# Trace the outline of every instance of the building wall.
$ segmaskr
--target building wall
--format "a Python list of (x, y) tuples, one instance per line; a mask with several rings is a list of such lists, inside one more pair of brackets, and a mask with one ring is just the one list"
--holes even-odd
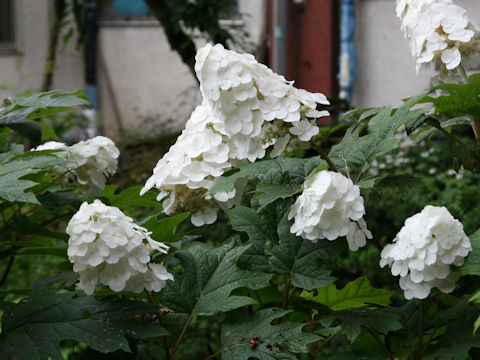
[[(410, 52), (407, 41), (403, 38), (403, 33), (400, 29), (400, 21), (396, 16), (395, 8), (397, 3), (392, 0), (356, 0), (356, 17), (357, 21), (356, 34), (357, 61), (358, 63), (352, 105), (356, 107), (366, 107), (388, 105), (398, 106), (404, 98), (414, 95), (431, 86), (430, 79), (434, 72), (416, 75), (415, 61)], [(455, 0), (455, 3), (465, 8), (469, 19), (480, 24), (480, 0)]]
[[(15, 0), (15, 41), (16, 53), (0, 54), (0, 98), (8, 96), (14, 96), (30, 89), (37, 90), (41, 87), (48, 45), (48, 40), (50, 25), (50, 12), (51, 8), (49, 0)], [(64, 50), (61, 45), (57, 57), (57, 64), (53, 80), (53, 88), (72, 90), (84, 87), (83, 76), (83, 62), (81, 50), (76, 48), (75, 40), (72, 38)], [(68, 27), (63, 31), (68, 31)]]

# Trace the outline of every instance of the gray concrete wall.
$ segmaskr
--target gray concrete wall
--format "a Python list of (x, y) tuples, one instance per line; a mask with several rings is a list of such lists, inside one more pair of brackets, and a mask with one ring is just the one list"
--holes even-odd
[[(356, 107), (364, 107), (401, 104), (401, 99), (414, 95), (431, 86), (430, 79), (434, 72), (430, 72), (416, 75), (415, 61), (410, 52), (407, 40), (403, 38), (403, 33), (400, 29), (400, 20), (396, 17), (395, 8), (397, 3), (393, 0), (356, 0), (356, 12), (357, 24), (355, 37), (357, 50), (357, 58), (358, 64), (352, 104)], [(475, 22), (480, 24), (480, 0), (456, 0), (455, 3), (465, 8), (470, 19)]]
[[(51, 8), (49, 0), (15, 0), (14, 4), (15, 8), (15, 31), (16, 35), (15, 44), (17, 52), (13, 54), (0, 54), (0, 98), (7, 96), (14, 96), (28, 89), (38, 90), (41, 86), (47, 52), (50, 23), (50, 12)], [(60, 48), (57, 54), (57, 65), (53, 82), (53, 88), (72, 90), (84, 88), (83, 75), (83, 62), (81, 51), (76, 49), (74, 36), (65, 49)], [(67, 27), (64, 31), (68, 31)]]

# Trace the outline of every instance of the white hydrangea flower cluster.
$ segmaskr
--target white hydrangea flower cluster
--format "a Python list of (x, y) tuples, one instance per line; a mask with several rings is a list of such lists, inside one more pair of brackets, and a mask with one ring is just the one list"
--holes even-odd
[(380, 266), (390, 265), (393, 276), (400, 275), (399, 285), (404, 291), (405, 298), (410, 299), (414, 298), (423, 299), (427, 297), (433, 287), (437, 287), (443, 292), (448, 293), (453, 291), (458, 275), (450, 271), (450, 265), (461, 266), (465, 258), (472, 249), (470, 241), (463, 230), (463, 225), (451, 215), (445, 207), (437, 207), (428, 205), (420, 212), (407, 219), (404, 225), (391, 244), (387, 245), (382, 251), (381, 256)]
[(304, 190), (290, 209), (288, 219), (294, 218), (294, 222), (289, 231), (306, 239), (316, 242), (319, 239), (335, 240), (339, 237), (346, 236), (350, 250), (355, 251), (366, 244), (366, 238), (371, 239), (372, 235), (363, 217), (365, 213), (364, 200), (360, 193), (359, 187), (353, 184), (351, 180), (339, 173), (323, 170), (308, 177), (304, 183)]
[(162, 264), (150, 263), (150, 251), (155, 250), (165, 253), (168, 248), (165, 244), (153, 240), (146, 229), (135, 224), (131, 218), (127, 216), (116, 207), (106, 206), (99, 199), (90, 204), (84, 202), (76, 214), (71, 218), (66, 229), (69, 238), (67, 254), (69, 259), (73, 264), (73, 271), (80, 274), (80, 286), (88, 295), (92, 294), (98, 281), (109, 287), (114, 291), (127, 291), (140, 292), (145, 289), (151, 291), (160, 291), (166, 284), (166, 280), (173, 280), (173, 276), (168, 272)]
[(425, 68), (431, 63), (436, 62), (442, 65), (440, 77), (449, 75), (462, 64), (465, 69), (473, 68), (480, 63), (480, 42), (473, 26), (466, 17), (464, 9), (454, 4), (452, 0), (397, 0), (396, 12), (402, 23), (401, 27), (409, 42), (412, 55), (416, 57), (417, 65), (417, 72)]
[[(202, 104), (195, 109), (188, 121), (185, 129), (166, 155), (157, 164), (151, 176), (140, 193), (142, 194), (154, 187), (161, 190), (157, 200), (164, 199), (164, 212), (168, 214), (183, 211), (192, 211), (192, 223), (197, 226), (213, 223), (216, 219), (214, 199), (205, 193), (218, 181), (227, 169), (249, 161), (253, 162), (264, 157), (268, 148), (274, 146), (269, 156), (276, 157), (282, 153), (292, 137), (305, 141), (310, 140), (319, 130), (315, 123), (316, 118), (329, 115), (327, 111), (316, 111), (317, 104), (327, 105), (329, 103), (324, 95), (319, 93), (314, 94), (293, 87), (293, 82), (287, 82), (284, 77), (276, 74), (264, 65), (258, 63), (252, 55), (226, 50), (220, 45), (213, 46), (209, 44), (200, 49), (197, 54), (195, 67), (203, 99)], [(216, 193), (214, 197), (216, 201), (228, 207), (232, 205), (242, 186), (238, 186), (236, 190), (229, 193)]]
[(85, 141), (81, 141), (71, 146), (68, 146), (61, 142), (51, 141), (37, 147), (32, 151), (49, 150), (63, 150), (56, 153), (57, 156), (66, 161), (65, 167), (58, 166), (54, 170), (60, 173), (66, 173), (67, 178), (76, 182), (86, 187), (90, 191), (96, 193), (101, 193), (105, 187), (106, 177), (112, 175), (116, 172), (119, 154), (119, 150), (111, 139), (101, 136), (97, 136), (93, 138)]

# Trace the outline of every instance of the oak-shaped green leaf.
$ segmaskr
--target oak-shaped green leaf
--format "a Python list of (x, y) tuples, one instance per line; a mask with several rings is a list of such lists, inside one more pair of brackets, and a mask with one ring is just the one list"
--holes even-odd
[(251, 246), (242, 254), (242, 260), (250, 264), (253, 269), (269, 269), (268, 261), (265, 255), (265, 244), (268, 242), (278, 242), (278, 238), (276, 226), (276, 214), (275, 207), (271, 206), (258, 213), (253, 209), (243, 206), (237, 206), (229, 211), (229, 217), (232, 224), (232, 228), (237, 231), (247, 232)]
[(268, 286), (271, 275), (262, 273), (243, 270), (236, 265), (237, 260), (249, 246), (237, 246), (232, 242), (218, 247), (202, 243), (196, 243), (184, 250), (178, 251), (174, 254), (181, 262), (183, 266), (183, 273), (175, 275), (175, 281), (168, 282), (161, 295), (162, 303), (177, 312), (199, 315), (213, 315), (219, 312), (224, 312), (244, 306), (257, 303), (255, 299), (245, 296), (230, 295), (233, 290), (244, 287), (254, 290)]
[(477, 73), (470, 76), (466, 84), (458, 84), (454, 83), (446, 84), (442, 84), (434, 87), (429, 90), (430, 93), (438, 89), (443, 90), (448, 92), (448, 95), (443, 95), (436, 97), (428, 96), (424, 96), (415, 103), (433, 103), (435, 107), (435, 114), (442, 113), (452, 118), (468, 115), (473, 116), (480, 116), (480, 74)]
[(288, 174), (290, 184), (302, 184), (305, 178), (311, 171), (324, 162), (320, 157), (314, 157), (305, 159), (279, 157), (272, 160), (264, 160), (240, 166), (237, 172), (227, 176), (216, 183), (210, 191), (211, 193), (222, 192), (229, 192), (235, 189), (235, 182), (242, 179), (257, 178), (261, 181), (269, 184), (282, 183), (284, 179), (284, 174)]
[(366, 277), (361, 277), (349, 283), (342, 289), (338, 290), (334, 284), (329, 285), (326, 287), (320, 288), (313, 292), (304, 291), (299, 295), (306, 300), (316, 302), (329, 307), (336, 311), (348, 309), (364, 307), (373, 305), (388, 306), (393, 292), (383, 289), (373, 288)]
[(133, 301), (107, 302), (96, 302), (93, 297), (72, 293), (57, 293), (52, 289), (35, 290), (26, 302), (11, 305), (6, 308), (2, 320), (2, 333), (0, 337), (0, 359), (29, 359), (34, 360), (63, 359), (59, 343), (64, 340), (73, 340), (84, 343), (96, 350), (105, 353), (118, 350), (131, 351), (125, 335), (141, 338), (168, 335), (166, 331), (158, 326), (145, 326), (137, 322), (134, 316), (143, 313), (154, 313), (159, 309), (155, 306)]
[(275, 325), (271, 325), (273, 321), (282, 317), (291, 312), (283, 309), (271, 308), (266, 308), (246, 317), (242, 318), (235, 322), (224, 324), (221, 331), (222, 355), (222, 359), (227, 360), (240, 360), (257, 359), (261, 360), (282, 359), (298, 359), (293, 353), (309, 353), (308, 344), (312, 343), (321, 339), (319, 336), (301, 331), (305, 324), (290, 322), (281, 322)]
[[(360, 165), (361, 171), (365, 172), (377, 157), (390, 151), (398, 147), (399, 143), (398, 139), (394, 138), (395, 133), (399, 127), (419, 117), (426, 110), (422, 109), (410, 110), (410, 107), (420, 99), (426, 95), (423, 93), (406, 101), (403, 106), (395, 110), (390, 107), (384, 107), (376, 109), (370, 109), (368, 112), (368, 117), (364, 115), (364, 122), (360, 122), (349, 128), (341, 141), (332, 147), (329, 156), (339, 170), (350, 168), (352, 164)], [(364, 129), (368, 120), (368, 130), (367, 135), (362, 135)]]
[(16, 201), (40, 204), (33, 193), (25, 191), (38, 184), (35, 181), (22, 179), (24, 176), (38, 173), (43, 170), (52, 167), (61, 163), (63, 161), (55, 156), (39, 156), (33, 153), (28, 153), (23, 156), (11, 159), (8, 162), (0, 163), (0, 198), (12, 202)]
[(279, 240), (278, 245), (270, 242), (266, 249), (266, 253), (274, 271), (284, 274), (287, 274), (290, 278), (293, 286), (308, 290), (326, 286), (332, 283), (336, 279), (329, 275), (330, 271), (321, 267), (319, 260), (333, 257), (341, 251), (342, 247), (340, 242), (333, 242), (326, 240), (321, 240), (316, 243), (296, 236), (290, 232), (291, 223), (288, 219), (288, 210), (291, 202), (287, 202), (278, 206), (284, 205), (283, 215), (278, 224), (277, 229)]

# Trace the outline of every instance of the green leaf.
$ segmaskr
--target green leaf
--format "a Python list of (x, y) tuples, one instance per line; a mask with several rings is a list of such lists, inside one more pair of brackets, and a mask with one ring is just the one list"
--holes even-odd
[(296, 194), (301, 193), (302, 189), (301, 185), (291, 184), (265, 184), (261, 183), (257, 185), (255, 192), (256, 199), (260, 207), (258, 210), (262, 210), (266, 206), (275, 201), (279, 199), (283, 199), (294, 196)]
[(389, 175), (383, 178), (377, 182), (374, 187), (374, 191), (382, 192), (383, 190), (388, 188), (393, 190), (394, 194), (402, 198), (406, 198), (411, 189), (420, 187), (425, 185), (424, 184), (421, 178), (408, 174), (401, 174), (399, 175)]
[[(402, 328), (401, 319), (397, 309), (390, 308), (374, 309), (358, 308), (358, 309), (338, 311), (327, 310), (320, 318), (321, 324), (329, 326), (337, 318), (340, 322), (341, 333), (346, 336), (349, 341), (353, 343), (360, 334), (362, 330), (362, 327), (367, 328), (372, 331), (379, 334), (386, 334), (390, 331), (398, 330)], [(323, 313), (320, 309), (319, 311)]]
[(110, 302), (96, 302), (93, 297), (71, 293), (56, 293), (54, 289), (35, 290), (27, 301), (16, 304), (12, 304), (5, 310), (2, 320), (2, 334), (0, 338), (0, 358), (5, 359), (29, 359), (34, 360), (63, 359), (59, 343), (64, 340), (73, 340), (84, 343), (96, 350), (105, 353), (119, 350), (130, 351), (126, 335), (140, 338), (167, 335), (168, 333), (157, 325), (153, 327), (139, 324), (133, 316), (142, 313), (156, 313), (158, 307), (139, 302), (128, 301)]
[(178, 251), (174, 254), (181, 262), (183, 266), (183, 273), (175, 276), (175, 281), (168, 283), (161, 295), (162, 303), (177, 312), (199, 315), (213, 315), (219, 312), (224, 312), (244, 306), (257, 303), (252, 297), (229, 295), (233, 290), (241, 287), (245, 287), (254, 290), (268, 286), (271, 275), (261, 273), (242, 270), (236, 265), (238, 259), (249, 246), (235, 246), (233, 242), (216, 248), (210, 245), (201, 243), (196, 243), (186, 250)]
[(366, 277), (361, 277), (349, 283), (342, 289), (338, 290), (334, 284), (329, 285), (326, 287), (317, 289), (315, 292), (310, 292), (304, 291), (299, 295), (306, 300), (316, 302), (329, 307), (332, 309), (337, 311), (374, 305), (387, 306), (390, 304), (390, 299), (393, 294), (394, 293), (383, 289), (373, 288)]
[[(260, 311), (231, 323), (224, 324), (221, 331), (222, 355), (222, 359), (227, 360), (247, 360), (253, 358), (262, 360), (277, 359), (297, 359), (297, 357), (290, 353), (309, 353), (308, 344), (318, 341), (320, 337), (313, 334), (306, 333), (301, 330), (305, 324), (290, 322), (282, 322), (276, 325), (272, 325), (273, 321), (282, 317), (289, 313), (290, 311), (274, 308), (269, 308)], [(258, 341), (254, 346), (250, 344), (250, 340)]]
[(316, 243), (296, 236), (290, 232), (291, 223), (288, 219), (288, 211), (290, 202), (288, 202), (283, 216), (279, 222), (277, 230), (279, 239), (278, 245), (269, 242), (265, 252), (271, 265), (273, 270), (280, 273), (289, 275), (293, 286), (308, 290), (326, 286), (332, 283), (336, 279), (328, 275), (330, 271), (320, 267), (319, 260), (322, 259), (332, 258), (338, 254), (338, 250), (342, 248), (338, 242), (333, 242), (326, 240), (321, 240)]
[(53, 128), (48, 124), (40, 122), (39, 124), (41, 128), (41, 143), (52, 140), (53, 141), (57, 141), (61, 142), (62, 141), (55, 132)]
[(6, 163), (0, 163), (0, 198), (11, 202), (18, 201), (39, 204), (38, 200), (32, 192), (24, 192), (38, 183), (34, 181), (21, 179), (24, 176), (37, 173), (48, 168), (63, 163), (60, 159), (55, 156), (39, 156), (33, 152), (32, 153), (28, 153)]
[(472, 326), (471, 324), (466, 322), (465, 319), (458, 319), (448, 324), (447, 329), (441, 339), (437, 342), (437, 346), (430, 345), (429, 350), (429, 354), (423, 358), (429, 360), (461, 360), (469, 358), (468, 355), (470, 348), (480, 348), (480, 334), (473, 335)]
[(133, 186), (126, 189), (117, 194), (115, 192), (118, 186), (114, 185), (107, 185), (101, 197), (107, 201), (109, 205), (114, 206), (120, 208), (125, 211), (127, 209), (141, 207), (160, 208), (161, 204), (156, 200), (156, 195), (153, 191), (148, 192), (142, 196), (139, 195), (142, 186)]
[(456, 271), (462, 275), (475, 275), (480, 276), (480, 229), (479, 229), (469, 236), (472, 247), (472, 251), (471, 252), (466, 259), (464, 264)]
[(320, 157), (314, 157), (305, 159), (278, 157), (278, 158), (271, 160), (258, 161), (253, 163), (247, 164), (239, 167), (237, 172), (227, 176), (216, 183), (210, 191), (213, 194), (217, 192), (231, 192), (235, 187), (235, 182), (242, 179), (253, 178), (257, 178), (262, 182), (271, 184), (277, 182), (276, 179), (283, 179), (285, 173), (289, 175), (290, 184), (302, 184), (305, 178), (311, 171), (324, 162)]
[(470, 76), (466, 84), (442, 84), (434, 87), (429, 90), (430, 93), (436, 90), (444, 90), (448, 92), (448, 95), (443, 95), (436, 97), (424, 95), (414, 103), (433, 103), (435, 107), (434, 113), (437, 114), (442, 113), (451, 118), (459, 117), (467, 115), (476, 116), (480, 116), (480, 74), (477, 73)]
[(250, 247), (242, 254), (241, 260), (250, 264), (253, 269), (269, 269), (268, 261), (265, 255), (265, 245), (268, 241), (278, 242), (276, 227), (276, 214), (273, 207), (265, 209), (259, 213), (252, 209), (244, 206), (237, 206), (229, 211), (229, 217), (232, 224), (232, 228), (237, 231), (248, 233)]
[(339, 170), (344, 170), (351, 167), (354, 164), (360, 165), (361, 171), (365, 172), (377, 157), (398, 147), (399, 140), (392, 137), (399, 127), (419, 117), (426, 110), (422, 109), (418, 109), (410, 111), (410, 107), (426, 94), (421, 94), (406, 101), (403, 106), (393, 111), (392, 107), (384, 107), (373, 110), (369, 110), (366, 114), (369, 116), (375, 114), (369, 121), (368, 125), (369, 133), (365, 135), (360, 136), (365, 126), (364, 124), (356, 124), (348, 129), (341, 142), (333, 146), (329, 154), (330, 159), (332, 159)]
[[(79, 90), (71, 93), (64, 93), (57, 90), (48, 92), (36, 94), (30, 96), (14, 99), (11, 104), (0, 112), (0, 126), (7, 126), (18, 132), (21, 135), (37, 142), (41, 141), (42, 131), (42, 126), (32, 120), (40, 118), (49, 115), (64, 111), (73, 110), (76, 106), (89, 105), (90, 103), (83, 90)], [(51, 138), (51, 132), (45, 134)], [(44, 131), (47, 131), (47, 127), (43, 126)]]
[(147, 229), (152, 232), (152, 238), (158, 241), (168, 242), (176, 241), (185, 235), (181, 234), (175, 234), (175, 231), (178, 225), (190, 216), (189, 212), (167, 217), (161, 220), (157, 220), (158, 214), (148, 218), (146, 221), (140, 224)]

